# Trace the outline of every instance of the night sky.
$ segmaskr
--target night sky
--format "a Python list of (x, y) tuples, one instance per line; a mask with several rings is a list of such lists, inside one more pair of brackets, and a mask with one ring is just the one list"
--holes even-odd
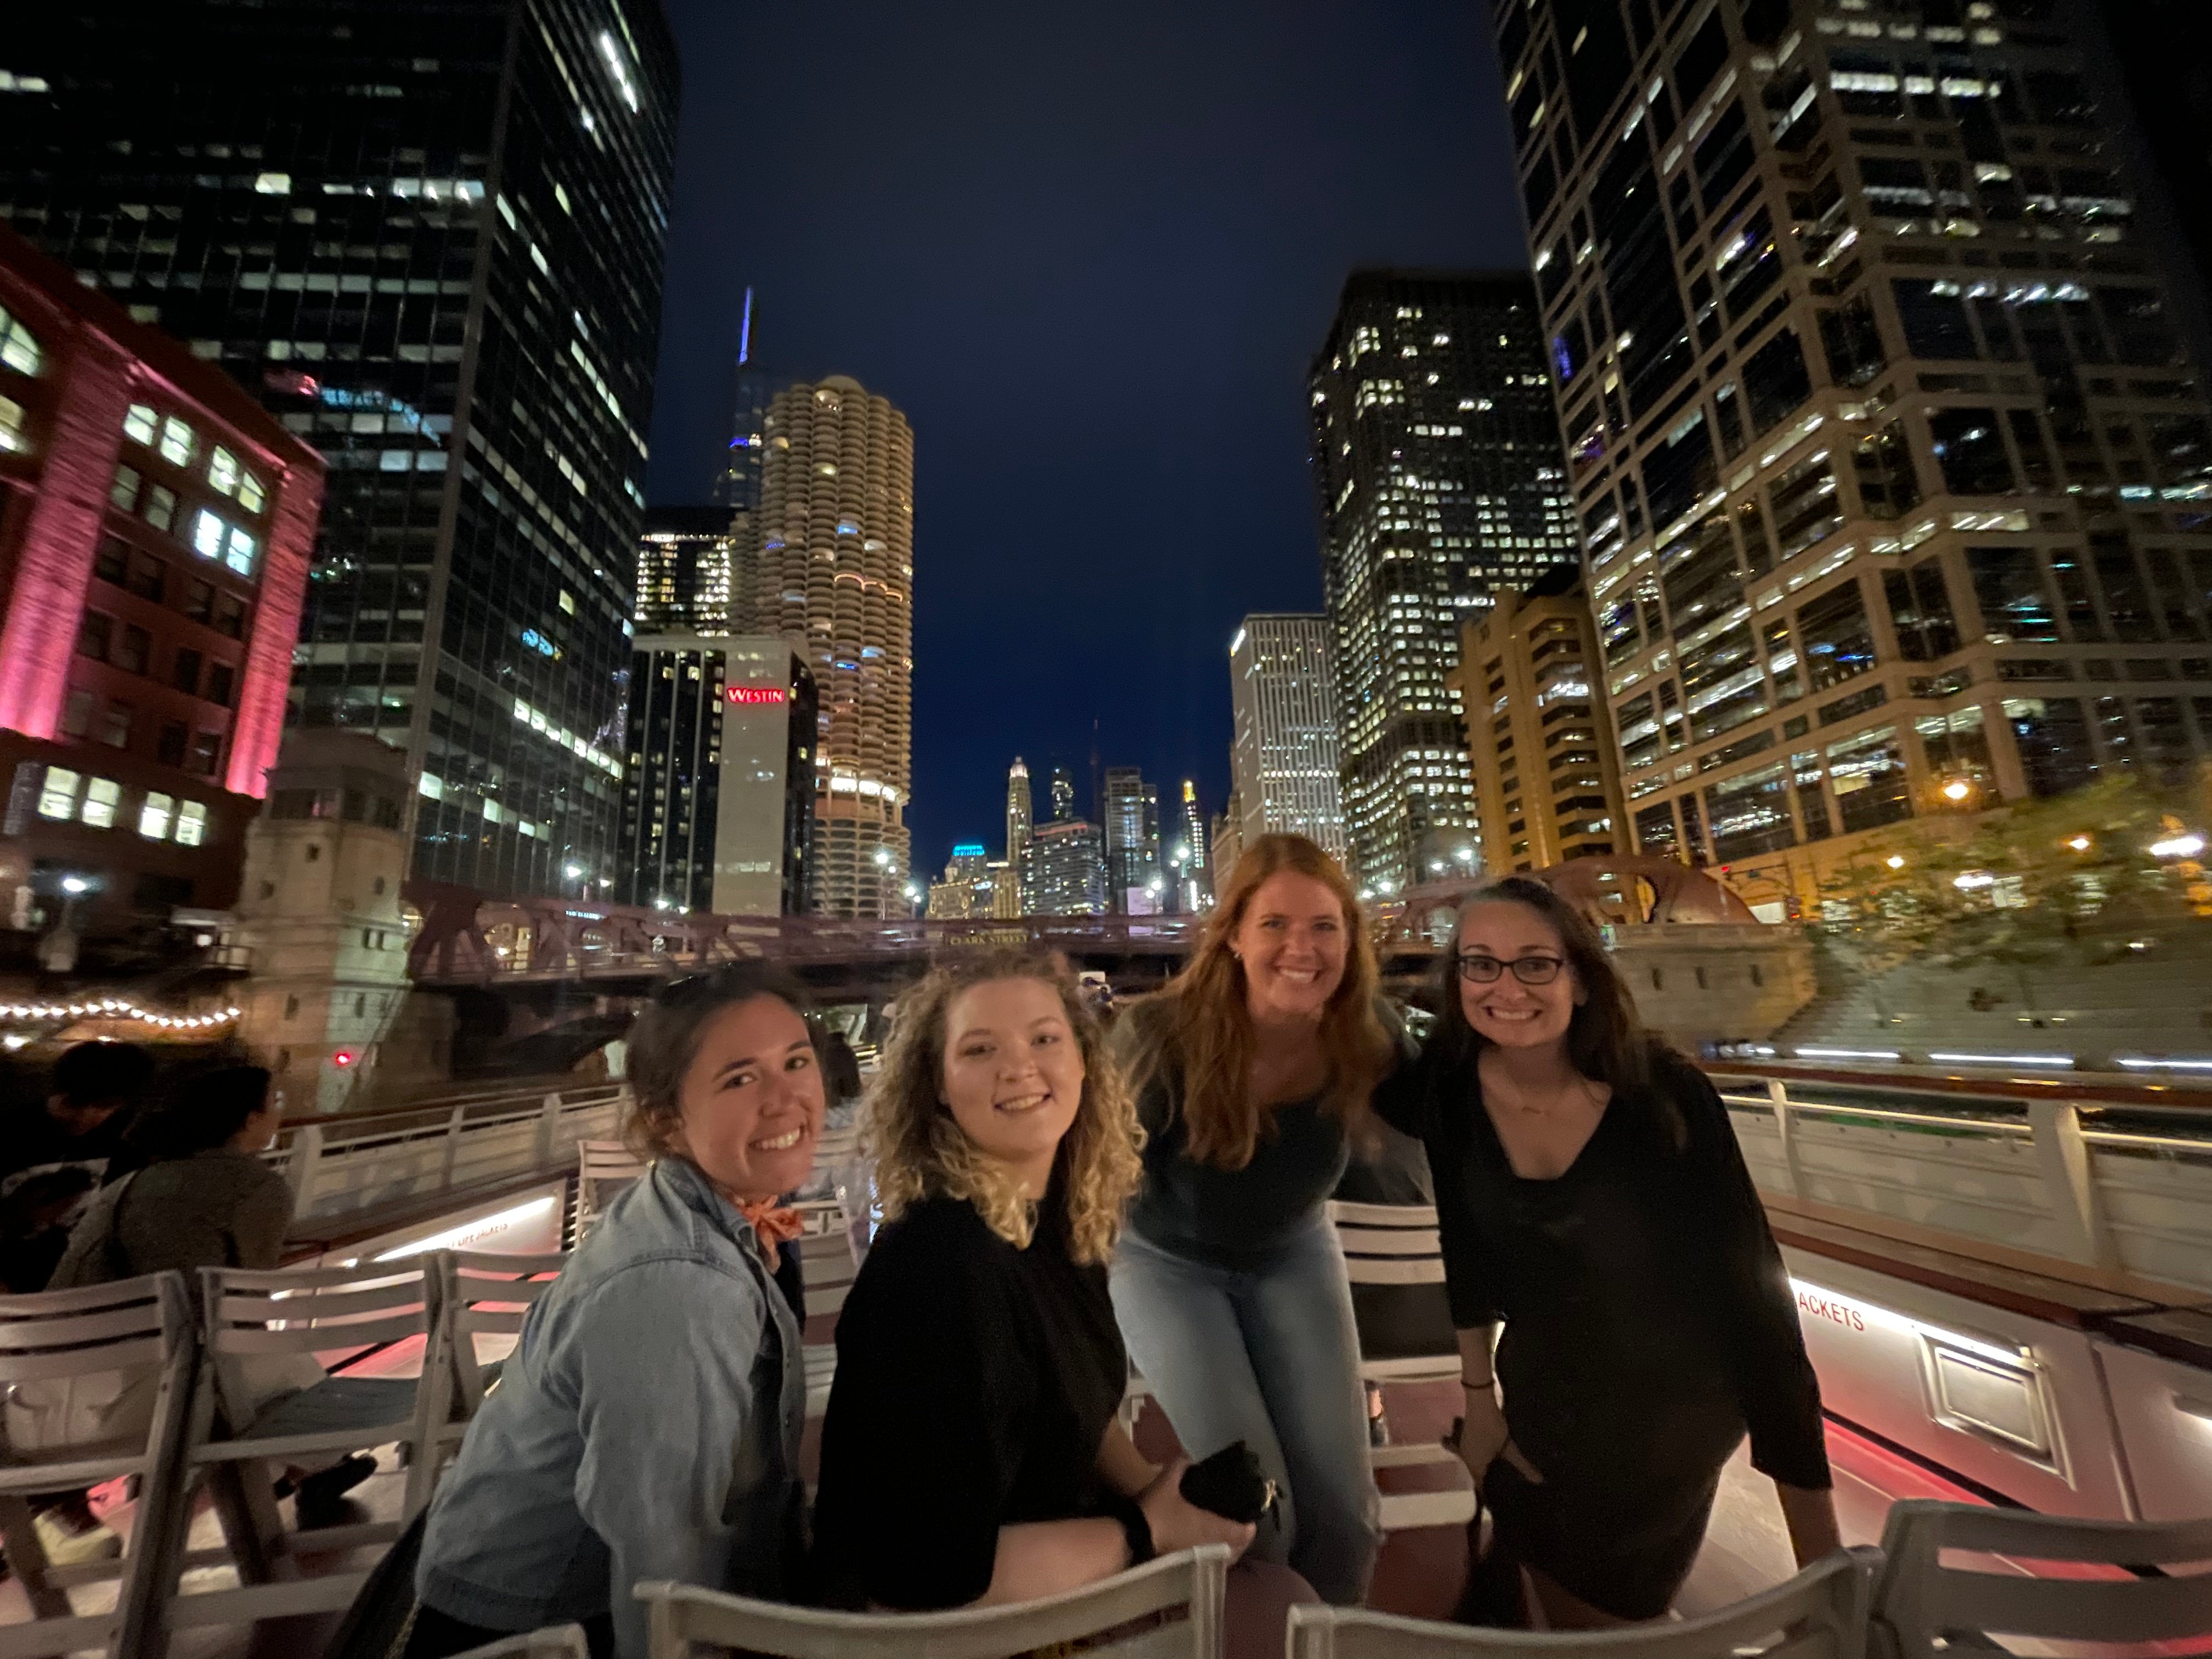
[(1051, 759), (1070, 763), (1087, 806), (1093, 720), (1103, 764), (1138, 764), (1164, 788), (1194, 775), (1209, 813), (1228, 790), (1229, 637), (1247, 611), (1318, 609), (1322, 595), (1302, 383), (1346, 272), (1357, 264), (1525, 265), (1497, 71), (1481, 0), (1231, 0), (1103, 7), (668, 0), (683, 55), (684, 93), (649, 482), (654, 505), (702, 501), (726, 437), (731, 368), (743, 289), (756, 289), (755, 361), (790, 379), (847, 373), (903, 409), (916, 434), (914, 857), (933, 874), (957, 838), (1002, 846), (1005, 768), (1025, 756), (1039, 794)]

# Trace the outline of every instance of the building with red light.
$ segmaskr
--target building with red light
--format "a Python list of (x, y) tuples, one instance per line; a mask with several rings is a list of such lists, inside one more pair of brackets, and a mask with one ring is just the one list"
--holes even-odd
[(0, 228), (0, 763), (12, 783), (0, 832), (0, 893), (12, 896), (12, 926), (37, 928), (64, 916), (91, 933), (167, 921), (175, 908), (224, 908), (235, 898), (246, 825), (258, 809), (283, 728), (289, 676), (324, 483), (324, 462), (221, 371), (78, 282), (72, 271)]
[(648, 510), (641, 538), (621, 824), (611, 893), (583, 890), (590, 875), (580, 868), (572, 891), (660, 909), (756, 915), (796, 915), (807, 910), (808, 853), (814, 815), (818, 709), (815, 676), (781, 635), (732, 633), (738, 593), (735, 515), (728, 507), (665, 507)]

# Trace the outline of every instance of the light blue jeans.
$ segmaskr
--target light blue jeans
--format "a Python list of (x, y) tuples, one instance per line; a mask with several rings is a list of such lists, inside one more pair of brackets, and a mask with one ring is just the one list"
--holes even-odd
[(1251, 1447), (1281, 1492), (1278, 1509), (1261, 1527), (1250, 1553), (1293, 1568), (1330, 1604), (1357, 1605), (1364, 1596), (1381, 1539), (1352, 1302), (1341, 1251), (1332, 1227), (1318, 1217), (1260, 1266), (1249, 1271), (1218, 1267), (1168, 1253), (1125, 1232), (1110, 1269), (1111, 1297), (1129, 1353), (1194, 1462), (1241, 1439)]

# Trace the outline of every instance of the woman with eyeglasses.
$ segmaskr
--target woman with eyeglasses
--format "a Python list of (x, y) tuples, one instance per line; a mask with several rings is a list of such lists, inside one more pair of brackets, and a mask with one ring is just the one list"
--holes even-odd
[(673, 1579), (773, 1600), (788, 1595), (801, 1563), (799, 1446), (805, 1406), (799, 1322), (779, 1274), (779, 1245), (799, 1231), (797, 1216), (777, 1201), (805, 1181), (823, 1121), (826, 1097), (802, 988), (778, 969), (748, 962), (671, 985), (641, 1012), (629, 1036), (632, 1110), (625, 1137), (651, 1167), (605, 1208), (555, 1284), (530, 1310), (516, 1351), (475, 1420), (429, 1510), (415, 1578), (417, 1602), (404, 1659), (438, 1659), (513, 1633), (574, 1620), (584, 1624), (595, 1659), (646, 1659), (646, 1612), (629, 1590), (641, 1579)]
[(1116, 1047), (1137, 1085), (1146, 1178), (1111, 1269), (1113, 1303), (1132, 1356), (1186, 1450), (1199, 1460), (1243, 1441), (1282, 1493), (1253, 1547), (1256, 1558), (1289, 1565), (1328, 1602), (1354, 1606), (1364, 1599), (1381, 1539), (1354, 1311), (1341, 1249), (1325, 1209), (1355, 1147), (1370, 1142), (1371, 1094), (1401, 1058), (1379, 1002), (1377, 969), (1357, 899), (1338, 864), (1310, 839), (1279, 833), (1257, 838), (1230, 873), (1193, 957), (1164, 991), (1133, 1006), (1116, 1030)]
[(1663, 1617), (1698, 1552), (1723, 1466), (1748, 1431), (1753, 1466), (1773, 1479), (1800, 1565), (1839, 1547), (1818, 1393), (1787, 1275), (1717, 1091), (1697, 1066), (1644, 1030), (1592, 923), (1540, 882), (1513, 877), (1481, 891), (1462, 906), (1441, 988), (1443, 1017), (1419, 1063), (1389, 1086), (1377, 1105), (1386, 1119), (1425, 1140), (1433, 1176), (1466, 1402), (1459, 1451), (1492, 1511), (1498, 1547), (1522, 1565), (1552, 1628), (1592, 1628)]

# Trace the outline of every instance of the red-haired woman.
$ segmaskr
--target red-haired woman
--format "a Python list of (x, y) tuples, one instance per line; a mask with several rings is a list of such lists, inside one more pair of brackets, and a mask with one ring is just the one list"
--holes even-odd
[(1111, 1294), (1127, 1346), (1191, 1457), (1200, 1460), (1241, 1439), (1256, 1452), (1283, 1498), (1253, 1546), (1255, 1558), (1287, 1563), (1330, 1603), (1357, 1604), (1364, 1596), (1379, 1540), (1352, 1309), (1341, 1252), (1324, 1211), (1354, 1144), (1368, 1139), (1373, 1090), (1397, 1064), (1396, 1045), (1378, 1010), (1376, 966), (1354, 895), (1335, 860), (1305, 837), (1273, 834), (1256, 840), (1231, 872), (1194, 957), (1163, 993), (1131, 1009), (1115, 1036), (1138, 1089), (1146, 1179), (1112, 1264)]

